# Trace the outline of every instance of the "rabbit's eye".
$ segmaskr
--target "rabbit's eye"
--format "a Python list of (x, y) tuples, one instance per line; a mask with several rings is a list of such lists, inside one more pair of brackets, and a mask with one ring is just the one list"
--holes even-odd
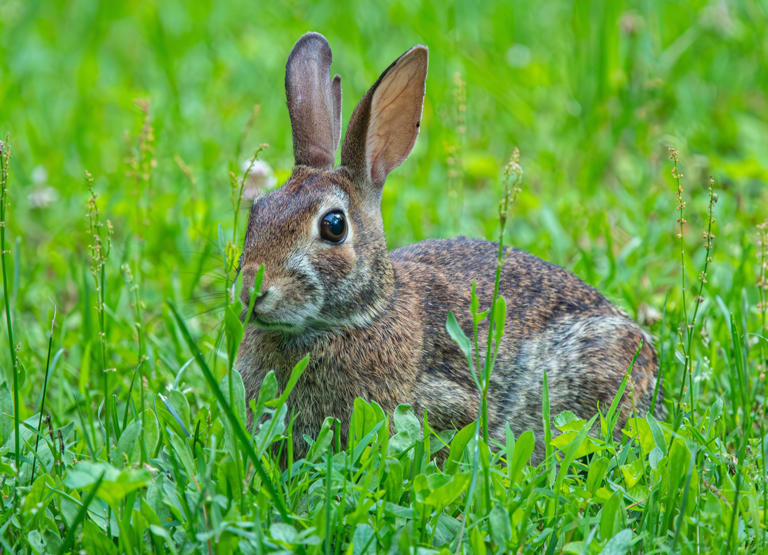
[(345, 217), (343, 212), (339, 210), (333, 210), (324, 215), (320, 221), (320, 234), (323, 239), (333, 243), (340, 243), (346, 238), (347, 232), (347, 227)]

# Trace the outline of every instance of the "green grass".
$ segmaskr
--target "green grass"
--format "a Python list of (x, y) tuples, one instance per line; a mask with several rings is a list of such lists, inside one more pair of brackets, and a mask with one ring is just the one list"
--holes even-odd
[[(421, 550), (480, 552), (766, 552), (768, 548), (768, 426), (764, 407), (768, 390), (768, 228), (768, 140), (768, 6), (763, 2), (470, 2), (312, 3), (195, 2), (127, 3), (0, 0), (0, 131), (4, 144), (2, 255), (3, 287), (0, 363), (0, 552), (256, 552), (278, 550), (332, 553)], [(250, 435), (242, 381), (231, 368), (242, 329), (227, 295), (247, 215), (237, 202), (242, 167), (257, 151), (283, 181), (292, 167), (290, 130), (283, 89), (283, 63), (295, 39), (309, 29), (324, 33), (334, 49), (334, 69), (343, 76), (345, 121), (365, 90), (391, 61), (416, 42), (429, 45), (431, 58), (422, 132), (411, 158), (389, 177), (381, 207), (391, 249), (420, 239), (464, 234), (498, 240), (504, 166), (517, 144), (525, 174), (521, 192), (507, 215), (505, 241), (572, 270), (641, 322), (657, 338), (667, 419), (638, 414), (616, 445), (611, 436), (616, 414), (607, 406), (597, 418), (601, 437), (586, 436), (589, 423), (556, 414), (550, 457), (538, 467), (530, 464), (533, 436), (526, 433), (489, 446), (479, 426), (444, 434), (404, 407), (391, 416), (360, 400), (354, 408), (349, 445), (339, 445), (335, 422), (328, 420), (304, 461), (293, 461), (285, 393), (268, 377), (252, 409), (265, 423)], [(710, 176), (714, 178), (713, 243), (709, 245)], [(680, 195), (670, 156), (670, 146), (679, 152)], [(429, 456), (447, 442), (451, 449), (439, 465)], [(293, 463), (281, 470), (280, 455)]]

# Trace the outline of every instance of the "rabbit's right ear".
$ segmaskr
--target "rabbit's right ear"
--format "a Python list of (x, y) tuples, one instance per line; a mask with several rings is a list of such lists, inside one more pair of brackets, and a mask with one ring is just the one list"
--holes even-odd
[(319, 169), (329, 169), (333, 167), (337, 147), (339, 142), (341, 127), (341, 82), (337, 74), (331, 82), (329, 72), (332, 59), (331, 50), (326, 38), (317, 33), (306, 33), (295, 44), (290, 54), (286, 65), (285, 88), (293, 135), (295, 165), (304, 165)]
[(366, 196), (378, 203), (385, 180), (388, 174), (402, 163), (411, 152), (419, 131), (424, 97), (428, 62), (428, 51), (425, 46), (419, 45), (410, 49), (387, 68), (359, 103), (352, 116), (342, 148), (341, 164), (351, 170), (355, 180), (366, 188)]

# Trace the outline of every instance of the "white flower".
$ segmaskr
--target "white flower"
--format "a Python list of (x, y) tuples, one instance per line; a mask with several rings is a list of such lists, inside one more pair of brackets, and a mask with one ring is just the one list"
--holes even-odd
[(250, 161), (245, 161), (242, 166), (242, 171), (247, 173), (246, 179), (242, 194), (242, 200), (248, 202), (252, 202), (263, 193), (276, 185), (276, 178), (272, 169), (265, 161), (257, 160), (251, 165)]

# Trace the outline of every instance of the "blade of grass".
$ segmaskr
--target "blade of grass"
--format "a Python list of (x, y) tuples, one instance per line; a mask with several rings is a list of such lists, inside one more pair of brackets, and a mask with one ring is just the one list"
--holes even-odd
[(224, 411), (231, 425), (235, 435), (251, 460), (258, 475), (276, 506), (282, 519), (286, 522), (290, 519), (282, 498), (278, 494), (277, 490), (268, 476), (251, 443), (249, 437), (220, 388), (215, 377), (211, 371), (198, 347), (172, 301), (170, 299), (166, 301), (170, 308), (182, 334), (188, 346), (192, 351), (208, 384)]
[(6, 247), (7, 206), (8, 202), (7, 187), (8, 172), (7, 167), (10, 157), (10, 150), (7, 145), (8, 136), (4, 142), (0, 140), (0, 261), (2, 265), (3, 292), (7, 329), (7, 333), (11, 362), (12, 382), (14, 403), (14, 445), (15, 453), (14, 458), (17, 474), (20, 469), (20, 421), (19, 398), (18, 367), (11, 315), (10, 298), (7, 276)]
[[(53, 340), (53, 333), (56, 316), (56, 310), (54, 305), (54, 313), (51, 322), (48, 345), (44, 378), (43, 387), (41, 394), (38, 423), (37, 428), (37, 435), (34, 448), (35, 454), (32, 467), (30, 483), (34, 482), (38, 449), (40, 434), (45, 406), (47, 388), (51, 371), (51, 356)], [(57, 353), (56, 358), (64, 351), (61, 350)]]

